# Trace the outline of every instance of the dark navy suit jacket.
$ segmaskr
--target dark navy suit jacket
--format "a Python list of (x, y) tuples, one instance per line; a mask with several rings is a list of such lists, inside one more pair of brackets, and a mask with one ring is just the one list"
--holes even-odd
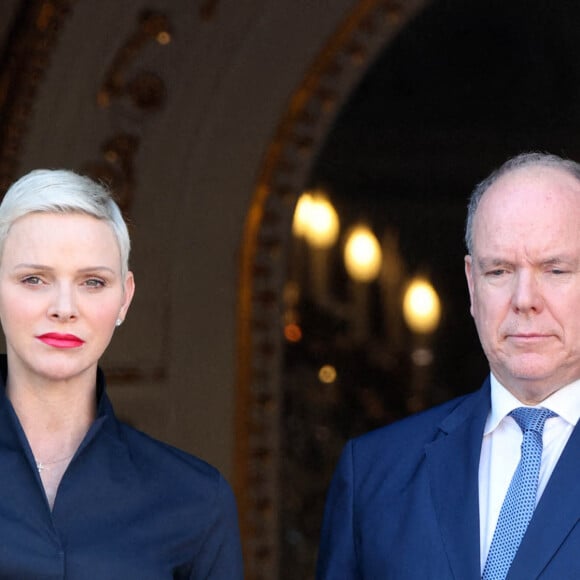
[[(318, 580), (476, 580), (480, 577), (478, 470), (484, 425), (490, 408), (490, 388), (488, 379), (480, 390), (353, 440), (346, 445), (329, 490), (321, 539), (317, 575)], [(508, 580), (579, 580), (580, 573), (580, 428), (576, 427), (545, 489), (508, 575)]]
[[(98, 416), (64, 474), (51, 513), (29, 446), (13, 409), (0, 383), (0, 579), (21, 580), (161, 580), (166, 579), (241, 580), (243, 576), (236, 507), (231, 489), (215, 468), (188, 454), (151, 438), (117, 420), (105, 392), (103, 378), (99, 375), (99, 397)], [(5, 359), (0, 359), (0, 364), (5, 377)]]

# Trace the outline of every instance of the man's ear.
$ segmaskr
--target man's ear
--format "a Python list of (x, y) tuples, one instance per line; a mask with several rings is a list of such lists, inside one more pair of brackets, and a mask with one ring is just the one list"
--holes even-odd
[(474, 290), (473, 269), (473, 260), (472, 256), (468, 254), (464, 259), (465, 269), (465, 273), (470, 299), (470, 312), (473, 317)]

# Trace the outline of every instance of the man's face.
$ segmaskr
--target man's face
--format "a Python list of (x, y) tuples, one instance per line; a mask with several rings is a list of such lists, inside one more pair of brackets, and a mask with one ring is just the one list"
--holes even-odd
[(499, 381), (521, 401), (530, 404), (538, 403), (563, 386), (580, 377), (580, 184), (571, 176), (559, 169), (538, 166), (519, 169), (501, 177), (482, 197), (474, 219), (472, 255), (465, 258), (465, 268), (471, 301), (471, 310), (483, 348), (492, 371)]

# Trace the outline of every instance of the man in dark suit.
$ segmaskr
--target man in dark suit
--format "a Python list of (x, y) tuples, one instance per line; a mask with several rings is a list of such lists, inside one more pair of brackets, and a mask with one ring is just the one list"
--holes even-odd
[[(511, 159), (475, 188), (470, 201), (466, 231), (465, 269), (471, 302), (471, 312), (491, 371), (480, 390), (348, 442), (343, 452), (328, 495), (321, 539), (317, 576), (319, 580), (468, 580), (480, 578), (487, 580), (553, 580), (580, 579), (580, 429), (575, 428), (580, 416), (580, 165), (553, 155), (530, 153)], [(522, 424), (521, 416), (534, 416), (534, 426)]]

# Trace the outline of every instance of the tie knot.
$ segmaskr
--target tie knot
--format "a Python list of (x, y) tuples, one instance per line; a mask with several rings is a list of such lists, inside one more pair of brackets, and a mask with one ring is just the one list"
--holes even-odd
[(510, 414), (518, 424), (522, 431), (531, 430), (541, 433), (543, 432), (545, 422), (548, 418), (556, 416), (557, 414), (546, 408), (540, 408), (520, 407), (513, 410)]

